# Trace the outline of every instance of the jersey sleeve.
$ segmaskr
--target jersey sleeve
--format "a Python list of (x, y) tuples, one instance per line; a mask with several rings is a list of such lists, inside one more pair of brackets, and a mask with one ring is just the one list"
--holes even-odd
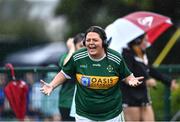
[(62, 66), (62, 70), (65, 74), (69, 76), (73, 76), (75, 73), (75, 63), (73, 59), (73, 56), (71, 56), (70, 60), (64, 65)]
[(58, 63), (59, 67), (62, 68), (63, 66), (64, 61), (67, 55), (68, 54), (63, 54), (65, 55), (62, 55)]
[(130, 75), (131, 73), (132, 75), (132, 73), (127, 66), (127, 65), (122, 56), (121, 57), (120, 70), (120, 75), (122, 79), (123, 79)]

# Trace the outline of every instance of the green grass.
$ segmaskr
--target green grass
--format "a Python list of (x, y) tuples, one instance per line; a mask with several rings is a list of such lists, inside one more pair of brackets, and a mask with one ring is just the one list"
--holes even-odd
[[(152, 101), (152, 105), (154, 110), (155, 116), (156, 121), (160, 121), (164, 120), (164, 115), (165, 111), (164, 107), (166, 106), (164, 106), (165, 100), (165, 87), (161, 82), (157, 82), (157, 86), (156, 86), (157, 88), (156, 89), (150, 88), (150, 93)], [(171, 99), (171, 109), (170, 107), (171, 113), (170, 117), (172, 118), (175, 113), (180, 110), (180, 87), (176, 90), (171, 92), (170, 101)], [(178, 80), (177, 80), (180, 84), (180, 79)]]

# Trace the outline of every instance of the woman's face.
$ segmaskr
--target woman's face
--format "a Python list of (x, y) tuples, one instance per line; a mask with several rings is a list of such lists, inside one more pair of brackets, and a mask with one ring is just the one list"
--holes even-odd
[(90, 56), (97, 59), (103, 57), (105, 53), (104, 48), (102, 45), (103, 41), (100, 37), (98, 33), (94, 32), (89, 32), (86, 36), (86, 44), (85, 42), (89, 55), (90, 53)]
[(141, 46), (139, 47), (143, 50), (147, 50), (146, 49), (148, 46), (147, 38), (145, 36), (142, 40), (142, 41), (139, 46)]

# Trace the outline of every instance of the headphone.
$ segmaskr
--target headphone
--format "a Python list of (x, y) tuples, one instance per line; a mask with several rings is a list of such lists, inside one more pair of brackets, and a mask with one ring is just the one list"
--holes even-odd
[(105, 49), (106, 48), (108, 47), (108, 43), (106, 34), (104, 29), (99, 26), (92, 26), (88, 29), (87, 30), (85, 34), (85, 37), (83, 41), (83, 45), (85, 46), (86, 41), (86, 37), (89, 32), (94, 32), (98, 33), (100, 37), (102, 40), (102, 45)]

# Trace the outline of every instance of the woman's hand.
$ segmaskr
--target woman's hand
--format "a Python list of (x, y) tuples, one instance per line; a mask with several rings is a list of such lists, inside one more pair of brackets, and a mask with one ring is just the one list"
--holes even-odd
[(44, 94), (49, 96), (53, 90), (53, 86), (49, 84), (42, 80), (40, 80), (40, 81), (42, 85), (42, 88), (41, 86), (40, 91)]
[(141, 84), (143, 82), (139, 80), (142, 80), (144, 77), (143, 76), (139, 77), (134, 77), (134, 75), (132, 74), (128, 76), (128, 78), (127, 76), (125, 80), (127, 84), (133, 87), (135, 87)]
[(154, 87), (155, 89), (157, 82), (156, 84), (156, 80), (154, 78), (150, 78), (146, 80), (146, 85), (149, 87)]
[(173, 90), (175, 90), (179, 88), (179, 86), (176, 82), (176, 80), (172, 80), (171, 83), (170, 89)]
[(140, 80), (144, 78), (145, 77), (133, 77), (135, 78), (131, 78), (129, 81), (129, 85), (133, 87), (135, 87), (141, 84), (143, 82), (138, 80)]
[(68, 49), (71, 50), (75, 51), (74, 38), (69, 38), (66, 43)]

